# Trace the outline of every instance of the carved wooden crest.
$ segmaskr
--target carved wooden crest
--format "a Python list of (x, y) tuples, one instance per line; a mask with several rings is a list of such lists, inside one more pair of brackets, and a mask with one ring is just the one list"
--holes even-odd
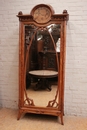
[(51, 16), (54, 12), (51, 6), (45, 5), (46, 4), (41, 4), (36, 6), (32, 9), (31, 14), (32, 15), (34, 20), (38, 23), (45, 23), (51, 20)]

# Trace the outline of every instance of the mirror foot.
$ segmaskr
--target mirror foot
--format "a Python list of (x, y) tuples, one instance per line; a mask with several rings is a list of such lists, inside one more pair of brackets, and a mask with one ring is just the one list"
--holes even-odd
[(19, 109), (18, 114), (17, 120), (19, 120), (22, 114), (22, 111), (20, 110)]
[(63, 116), (63, 114), (60, 115), (61, 125), (64, 125)]

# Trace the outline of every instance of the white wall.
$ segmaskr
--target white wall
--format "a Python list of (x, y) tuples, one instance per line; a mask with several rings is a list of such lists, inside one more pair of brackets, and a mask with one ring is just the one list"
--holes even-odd
[(19, 42), (18, 44), (19, 35), (18, 37), (19, 31), (19, 25), (18, 18), (15, 16), (17, 15), (19, 11), (21, 11), (28, 14), (35, 5), (43, 3), (45, 4), (49, 4), (54, 7), (55, 13), (62, 13), (63, 9), (67, 9), (69, 14), (69, 21), (67, 25), (67, 36), (66, 59), (66, 67), (65, 88), (65, 114), (72, 115), (78, 115), (87, 116), (87, 0), (30, 0), (0, 0), (0, 106), (2, 107), (13, 108), (17, 108), (18, 106), (18, 57), (19, 51), (18, 53), (19, 47)]

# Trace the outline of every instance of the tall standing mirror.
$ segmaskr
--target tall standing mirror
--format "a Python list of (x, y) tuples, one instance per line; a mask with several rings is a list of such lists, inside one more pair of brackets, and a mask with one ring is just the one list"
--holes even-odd
[(20, 118), (21, 114), (26, 113), (46, 114), (50, 115), (59, 116), (61, 120), (61, 124), (63, 124), (64, 104), (64, 84), (65, 54), (65, 45), (66, 27), (66, 23), (68, 19), (68, 14), (66, 10), (63, 11), (63, 14), (54, 14), (54, 11), (51, 6), (45, 5), (46, 4), (41, 4), (36, 6), (31, 10), (31, 11), (30, 15), (25, 15), (20, 11), (17, 16), (19, 17), (19, 110), (18, 119)]

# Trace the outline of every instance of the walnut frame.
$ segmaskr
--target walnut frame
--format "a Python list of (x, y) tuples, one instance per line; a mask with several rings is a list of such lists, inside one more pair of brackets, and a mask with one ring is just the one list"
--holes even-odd
[[(64, 88), (65, 72), (65, 63), (66, 41), (66, 25), (69, 18), (69, 16), (67, 12), (67, 10), (64, 10), (62, 14), (54, 14), (54, 10), (53, 9), (50, 5), (40, 4), (38, 5), (37, 5), (32, 9), (30, 14), (25, 14), (25, 15), (20, 11), (17, 16), (19, 19), (19, 107), (18, 118), (16, 119), (20, 119), (21, 115), (24, 113), (31, 113), (42, 114), (46, 114), (50, 115), (59, 116), (61, 120), (61, 124), (63, 125), (64, 124), (63, 120), (64, 110)], [(59, 103), (60, 103), (60, 107), (57, 109), (58, 108), (46, 107), (38, 107), (34, 105), (33, 101), (32, 101), (27, 97), (25, 87), (25, 81), (24, 62), (24, 41), (23, 37), (24, 35), (23, 31), (24, 32), (23, 28), (24, 24), (31, 24), (33, 23), (38, 27), (45, 27), (49, 24), (54, 23), (60, 23), (62, 27), (61, 34), (61, 45), (60, 62), (60, 79), (59, 84), (60, 88), (59, 92), (60, 96)], [(35, 9), (38, 9), (40, 7), (45, 7), (49, 9), (50, 11), (50, 19), (48, 19), (48, 21), (43, 23), (35, 21), (34, 16)], [(25, 105), (24, 104), (24, 92), (27, 98), (26, 99), (30, 104), (29, 106)]]

